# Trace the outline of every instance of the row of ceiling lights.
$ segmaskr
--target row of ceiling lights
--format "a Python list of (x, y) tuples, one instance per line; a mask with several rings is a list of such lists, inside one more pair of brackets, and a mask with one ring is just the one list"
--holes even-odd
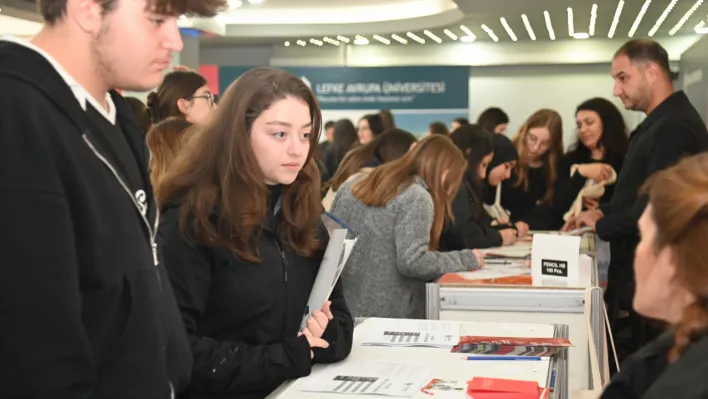
[[(589, 32), (576, 32), (574, 25), (574, 16), (572, 7), (567, 7), (568, 27), (569, 36), (578, 39), (586, 39), (595, 35), (595, 27), (597, 20), (598, 4), (593, 4), (591, 10)], [(442, 32), (453, 41), (472, 42), (476, 40), (476, 35), (464, 25), (459, 26), (464, 35), (459, 36), (447, 28)], [(669, 31), (669, 35), (674, 36), (705, 0), (696, 0), (693, 6), (688, 10), (674, 27)], [(322, 40), (316, 39), (310, 39), (309, 44), (321, 46), (325, 43), (337, 46), (343, 43), (346, 44), (350, 43), (350, 39), (341, 35), (334, 38), (326, 37)], [(630, 29), (628, 36), (633, 38), (652, 0), (645, 0)], [(653, 37), (679, 0), (672, 0), (657, 20), (648, 35)], [(617, 5), (609, 32), (608, 38), (614, 37), (624, 6), (625, 0), (620, 0)], [(401, 44), (407, 44), (408, 40), (398, 34), (392, 34), (390, 39), (380, 35), (372, 35), (373, 39), (383, 44), (388, 45), (392, 43), (391, 39)], [(548, 11), (543, 11), (544, 17), (549, 37), (552, 41), (556, 39), (554, 28)], [(536, 40), (536, 35), (526, 14), (522, 14), (521, 19), (531, 40)], [(503, 16), (500, 20), (502, 26), (513, 42), (519, 39)], [(481, 28), (494, 42), (498, 42), (499, 38), (489, 26), (482, 24)], [(708, 34), (708, 28), (705, 21), (701, 21), (693, 30), (697, 33)], [(426, 29), (423, 34), (440, 45), (443, 41), (441, 37)], [(405, 36), (421, 44), (426, 42), (425, 38), (408, 31)], [(369, 39), (360, 35), (356, 35), (354, 41), (356, 45), (369, 45)], [(309, 42), (298, 40), (294, 43), (300, 46), (306, 46)], [(284, 46), (290, 46), (292, 42), (286, 41)]]

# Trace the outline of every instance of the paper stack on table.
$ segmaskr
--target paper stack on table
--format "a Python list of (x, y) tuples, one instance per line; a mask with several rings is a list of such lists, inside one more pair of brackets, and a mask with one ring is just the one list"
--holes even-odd
[(376, 319), (376, 325), (371, 327), (363, 338), (362, 345), (371, 346), (414, 347), (452, 348), (459, 343), (461, 322), (422, 320), (392, 319)]

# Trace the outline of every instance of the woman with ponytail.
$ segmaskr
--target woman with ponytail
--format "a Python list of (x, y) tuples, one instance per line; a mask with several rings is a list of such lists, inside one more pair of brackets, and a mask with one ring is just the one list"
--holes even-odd
[(667, 333), (629, 358), (602, 395), (602, 399), (625, 398), (662, 399), (667, 398), (695, 399), (708, 397), (708, 263), (708, 182), (708, 153), (703, 153), (683, 160), (673, 167), (654, 174), (645, 187), (644, 192), (648, 197), (648, 204), (639, 222), (641, 240), (636, 250), (634, 263), (636, 287), (633, 303), (634, 309), (643, 316), (660, 320), (668, 324)]
[(211, 117), (215, 104), (215, 99), (209, 88), (207, 80), (197, 72), (186, 70), (175, 70), (165, 75), (164, 79), (156, 91), (150, 93), (146, 101), (153, 125), (171, 117), (180, 117), (193, 124), (200, 125), (206, 124)]

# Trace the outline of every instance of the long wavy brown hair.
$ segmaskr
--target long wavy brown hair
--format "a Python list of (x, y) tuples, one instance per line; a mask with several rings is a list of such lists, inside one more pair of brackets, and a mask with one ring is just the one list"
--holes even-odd
[(180, 229), (184, 235), (191, 230), (199, 242), (210, 247), (227, 247), (241, 260), (258, 263), (261, 259), (256, 245), (268, 207), (270, 194), (250, 144), (250, 134), (254, 121), (275, 102), (290, 97), (305, 101), (309, 106), (312, 123), (312, 132), (307, 161), (294, 182), (284, 188), (278, 235), (284, 245), (301, 256), (310, 256), (322, 247), (316, 235), (316, 229), (323, 211), (320, 195), (320, 172), (312, 156), (317, 147), (322, 122), (320, 107), (313, 93), (303, 81), (289, 73), (278, 68), (262, 67), (248, 71), (240, 77), (226, 90), (213, 119), (190, 139), (189, 144), (175, 161), (174, 166), (162, 179), (159, 189), (161, 194), (159, 201), (161, 208), (173, 201), (181, 201)]
[(451, 203), (459, 188), (467, 167), (467, 162), (462, 153), (448, 137), (440, 135), (431, 135), (419, 142), (416, 147), (401, 158), (378, 167), (360, 182), (354, 185), (352, 189), (353, 195), (365, 205), (373, 207), (383, 207), (414, 183), (414, 177), (419, 176), (426, 183), (434, 205), (434, 216), (430, 234), (429, 250), (434, 250), (438, 248), (440, 237), (446, 216), (453, 221)]
[(553, 197), (554, 193), (554, 186), (557, 179), (557, 165), (564, 152), (563, 145), (563, 130), (561, 117), (556, 111), (549, 109), (542, 109), (537, 111), (528, 118), (521, 127), (512, 141), (519, 153), (519, 161), (516, 166), (517, 179), (514, 183), (515, 187), (522, 187), (524, 190), (528, 190), (528, 182), (529, 161), (527, 153), (526, 142), (530, 129), (543, 127), (547, 128), (550, 134), (550, 140), (549, 147), (543, 157), (543, 167), (546, 173), (547, 189), (546, 194), (541, 198), (541, 203), (549, 203)]
[(656, 234), (653, 244), (653, 250), (658, 253), (666, 247), (671, 248), (676, 267), (675, 280), (695, 297), (695, 301), (684, 310), (681, 320), (674, 328), (675, 343), (669, 354), (669, 361), (674, 362), (694, 342), (708, 334), (708, 270), (706, 266), (708, 234), (708, 154), (704, 153), (683, 160), (673, 167), (656, 173), (643, 188), (643, 192), (648, 194), (651, 207), (651, 217), (656, 225)]
[(150, 153), (150, 177), (153, 187), (155, 187), (155, 195), (158, 201), (160, 196), (159, 189), (159, 183), (176, 158), (192, 131), (192, 124), (182, 118), (176, 117), (171, 117), (152, 126), (147, 135), (146, 140)]

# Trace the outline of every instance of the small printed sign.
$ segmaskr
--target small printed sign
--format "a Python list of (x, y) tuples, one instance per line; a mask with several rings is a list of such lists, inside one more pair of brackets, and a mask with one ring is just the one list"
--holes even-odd
[(543, 275), (568, 277), (568, 261), (545, 259), (541, 259), (542, 273)]
[(581, 237), (575, 236), (568, 236), (553, 234), (534, 234), (532, 243), (531, 268), (533, 285), (538, 286), (578, 286), (580, 282), (579, 263)]

